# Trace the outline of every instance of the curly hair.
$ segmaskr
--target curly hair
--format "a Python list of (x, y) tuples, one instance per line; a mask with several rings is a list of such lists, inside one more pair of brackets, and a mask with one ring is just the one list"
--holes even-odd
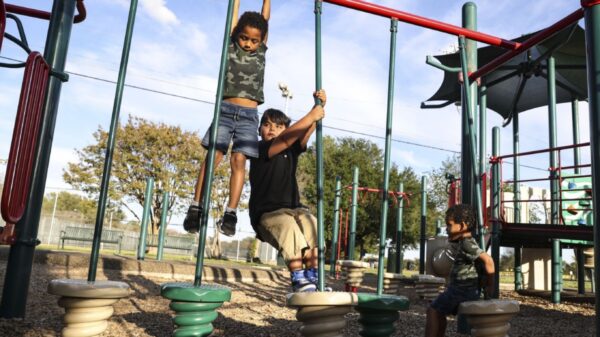
[(446, 222), (453, 220), (454, 222), (459, 224), (464, 222), (467, 226), (470, 231), (475, 223), (475, 217), (473, 208), (467, 204), (458, 204), (449, 208), (446, 212), (446, 218), (445, 216)]
[(258, 29), (261, 33), (261, 39), (264, 40), (267, 34), (268, 30), (268, 21), (258, 12), (249, 11), (243, 13), (240, 17), (237, 24), (233, 30), (232, 34), (232, 38), (237, 38), (242, 29), (247, 26)]
[(284, 125), (287, 127), (286, 128), (290, 126), (291, 120), (286, 114), (281, 111), (277, 109), (270, 108), (270, 109), (265, 110), (262, 117), (261, 118), (259, 126), (259, 133), (260, 131), (260, 126), (267, 121), (271, 121), (273, 123), (280, 125)]

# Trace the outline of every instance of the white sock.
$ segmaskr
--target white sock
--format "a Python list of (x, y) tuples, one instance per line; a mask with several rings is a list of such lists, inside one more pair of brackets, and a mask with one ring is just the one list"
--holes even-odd
[(198, 201), (193, 200), (191, 203), (192, 206), (200, 206), (200, 202)]
[(230, 212), (237, 213), (237, 208), (234, 208), (226, 207), (225, 212)]

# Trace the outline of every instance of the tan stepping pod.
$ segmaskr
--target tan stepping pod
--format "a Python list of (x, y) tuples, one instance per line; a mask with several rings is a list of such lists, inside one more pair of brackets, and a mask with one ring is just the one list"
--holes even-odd
[(344, 278), (347, 284), (353, 287), (359, 287), (362, 282), (365, 270), (369, 267), (368, 263), (364, 262), (349, 260), (338, 260), (337, 264), (341, 266), (342, 270), (342, 278)]
[(512, 300), (503, 300), (493, 299), (495, 300), (475, 301), (464, 302), (459, 305), (458, 313), (466, 316), (468, 323), (471, 328), (471, 336), (476, 337), (508, 337), (508, 331), (510, 328), (510, 319), (519, 312), (519, 302)]
[(293, 293), (287, 295), (287, 305), (299, 309), (295, 317), (304, 324), (300, 329), (301, 335), (307, 337), (343, 337), (342, 331), (347, 325), (345, 315), (352, 311), (352, 307), (358, 303), (358, 298), (355, 293), (343, 292), (305, 292), (301, 293)]
[(583, 250), (583, 252), (585, 260), (584, 261), (584, 267), (587, 268), (594, 268), (594, 249), (592, 248), (588, 248)]
[(48, 286), (48, 293), (55, 295), (61, 296), (58, 301), (58, 305), (66, 310), (63, 319), (65, 326), (60, 334), (64, 337), (84, 337), (97, 336), (106, 330), (108, 326), (108, 320), (112, 315), (114, 311), (113, 304), (120, 299), (129, 295), (129, 287), (126, 283), (113, 281), (101, 281), (89, 282), (85, 280), (61, 279), (51, 280)]
[(397, 294), (402, 287), (403, 287), (402, 280), (405, 277), (401, 274), (395, 273), (384, 273), (383, 280), (383, 286), (384, 292), (391, 294)]
[(445, 285), (445, 279), (431, 275), (418, 274), (420, 275), (413, 275), (412, 277), (415, 283), (415, 291), (419, 297), (419, 298), (430, 301), (436, 298), (443, 289)]

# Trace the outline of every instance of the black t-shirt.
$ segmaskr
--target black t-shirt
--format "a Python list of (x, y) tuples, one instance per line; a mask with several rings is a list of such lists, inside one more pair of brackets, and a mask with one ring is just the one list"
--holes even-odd
[(271, 158), (268, 157), (268, 151), (273, 141), (259, 141), (259, 154), (258, 158), (251, 158), (250, 163), (250, 172), (249, 177), (251, 189), (249, 207), (251, 222), (255, 232), (261, 216), (265, 213), (274, 211), (283, 208), (296, 208), (301, 206), (300, 201), (296, 173), (299, 155), (307, 150), (301, 145), (299, 141), (295, 142), (292, 146)]

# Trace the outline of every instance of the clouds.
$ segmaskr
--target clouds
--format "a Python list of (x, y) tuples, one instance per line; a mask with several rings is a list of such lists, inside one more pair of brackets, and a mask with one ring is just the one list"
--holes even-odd
[(166, 25), (174, 25), (180, 23), (176, 16), (166, 5), (166, 0), (141, 0), (140, 3), (143, 12), (161, 24)]

